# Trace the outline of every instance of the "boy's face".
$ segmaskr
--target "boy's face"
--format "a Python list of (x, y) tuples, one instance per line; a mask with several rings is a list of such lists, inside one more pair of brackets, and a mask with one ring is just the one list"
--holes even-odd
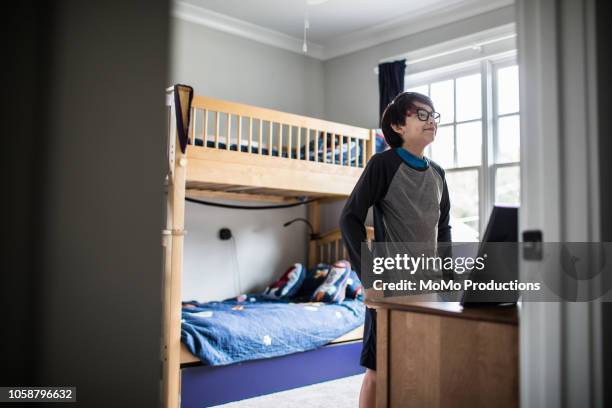
[(415, 100), (413, 109), (407, 112), (404, 125), (392, 125), (393, 130), (400, 134), (404, 141), (404, 145), (409, 144), (409, 145), (418, 146), (423, 148), (434, 141), (437, 129), (437, 125), (435, 121), (430, 115), (426, 121), (421, 121), (416, 114), (416, 109), (423, 109), (430, 113), (432, 112), (432, 108), (426, 104), (416, 101)]

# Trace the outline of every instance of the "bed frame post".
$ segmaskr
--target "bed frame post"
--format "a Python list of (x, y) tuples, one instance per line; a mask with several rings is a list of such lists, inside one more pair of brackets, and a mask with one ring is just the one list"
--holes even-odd
[(366, 153), (367, 163), (376, 152), (376, 133), (374, 129), (370, 129), (369, 132), (370, 132), (370, 136), (369, 141), (367, 145)]
[[(313, 233), (315, 236), (320, 234), (320, 205), (319, 201), (315, 201), (308, 204), (308, 220), (312, 226), (313, 230)], [(316, 240), (311, 238), (309, 241), (308, 260), (308, 269), (309, 269), (315, 266), (318, 258)]]
[(180, 347), (181, 303), (183, 248), (186, 175), (187, 160), (179, 145), (174, 98), (173, 91), (170, 90), (168, 99), (169, 109), (168, 160), (169, 168), (167, 186), (167, 207), (166, 228), (163, 232), (164, 255), (163, 298), (164, 321), (162, 358), (163, 364), (163, 406), (167, 408), (180, 408)]

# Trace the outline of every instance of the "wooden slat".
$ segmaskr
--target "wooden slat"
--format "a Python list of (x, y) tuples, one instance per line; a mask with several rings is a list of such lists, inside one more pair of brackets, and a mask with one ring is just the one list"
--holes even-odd
[(220, 113), (221, 112), (217, 111), (215, 113), (215, 148), (218, 149), (219, 147), (219, 135), (220, 117)]
[(289, 127), (287, 146), (287, 153), (288, 159), (292, 159), (292, 138), (293, 128), (290, 124)]
[(273, 142), (273, 122), (269, 122), (269, 126), (268, 143), (268, 156), (272, 156)]
[(190, 124), (191, 128), (191, 132), (190, 143), (191, 145), (195, 145), (196, 127), (196, 121), (197, 111), (196, 109), (192, 107), (191, 110), (191, 119), (192, 119)]
[(308, 128), (306, 128), (306, 132), (305, 151), (305, 160), (308, 161), (310, 160), (310, 129)]
[(302, 158), (300, 156), (301, 142), (301, 138), (302, 128), (298, 128), (295, 151), (295, 155), (298, 160)]
[(368, 141), (367, 158), (366, 162), (367, 161), (369, 161), (372, 156), (376, 153), (376, 133), (374, 129), (370, 129), (370, 137)]
[(227, 130), (226, 139), (226, 150), (230, 150), (231, 138), (231, 114), (228, 113), (227, 115), (227, 119), (226, 132)]
[(342, 165), (343, 165), (343, 159), (344, 153), (343, 155), (344, 143), (344, 135), (339, 135), (340, 152), (339, 155), (339, 164)]
[(203, 131), (202, 135), (203, 145), (205, 147), (207, 147), (207, 135), (208, 129), (207, 131), (208, 123), (208, 112), (205, 108), (203, 111), (204, 118), (203, 116)]
[(278, 157), (282, 157), (282, 150), (283, 142), (282, 144), (283, 132), (283, 127), (284, 127), (282, 123), (279, 123), (279, 129), (277, 149), (278, 151)]
[(327, 163), (327, 132), (324, 132), (323, 135), (323, 156), (322, 161), (325, 163)]
[(348, 135), (347, 146), (348, 146), (347, 157), (348, 166), (352, 166), (352, 151), (351, 146), (352, 138), (349, 136)]
[(314, 133), (314, 153), (315, 162), (317, 162), (319, 161), (319, 157), (318, 153), (319, 149), (318, 147), (319, 141), (319, 134), (318, 130), (315, 129), (313, 133)]
[(335, 141), (336, 139), (336, 135), (334, 134), (331, 135), (332, 140), (331, 147), (331, 163), (334, 164), (335, 164), (335, 151), (336, 145)]
[(263, 120), (259, 120), (259, 124), (258, 141), (258, 154), (261, 155), (262, 155), (263, 145), (262, 147), (263, 139)]
[(237, 139), (237, 151), (241, 152), (242, 133), (242, 116), (238, 116), (237, 122), (238, 128)]
[(248, 146), (248, 152), (251, 153), (252, 153), (252, 147), (253, 129), (253, 118), (251, 117), (249, 117), (249, 126), (248, 139), (249, 137)]
[(340, 134), (350, 134), (357, 138), (369, 140), (370, 136), (369, 129), (362, 128), (344, 124), (303, 116), (273, 110), (249, 105), (232, 102), (201, 96), (194, 96), (193, 103), (194, 107), (230, 113), (234, 115), (251, 116), (255, 118), (273, 122), (282, 123), (298, 127), (318, 129), (326, 132)]
[(362, 159), (361, 163), (361, 167), (365, 168), (366, 164), (366, 148), (367, 144), (366, 140), (362, 140), (360, 141), (361, 145), (361, 159)]

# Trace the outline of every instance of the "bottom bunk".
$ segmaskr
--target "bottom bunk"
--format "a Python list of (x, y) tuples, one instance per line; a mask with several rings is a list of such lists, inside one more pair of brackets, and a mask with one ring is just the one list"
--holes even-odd
[[(311, 269), (299, 264), (291, 265), (280, 278), (268, 286), (262, 293), (242, 295), (222, 301), (201, 303), (196, 301), (183, 302), (181, 326), (181, 404), (183, 408), (213, 406), (360, 374), (365, 370), (359, 364), (362, 344), (365, 309), (363, 302), (363, 286), (349, 262), (341, 259), (346, 255), (339, 230), (317, 235), (311, 242)], [(373, 235), (373, 229), (367, 228), (369, 240)]]
[(306, 302), (281, 302), (260, 300), (241, 302), (232, 299), (222, 302), (211, 302), (192, 307), (183, 312), (181, 359), (181, 408), (209, 407), (363, 373), (364, 369), (359, 364), (363, 331), (364, 306), (362, 300), (348, 299), (338, 303)]
[(181, 331), (181, 393), (182, 407), (209, 406), (217, 405), (362, 373), (363, 369), (359, 364), (365, 309), (361, 282), (346, 260), (330, 264), (319, 263), (308, 272), (301, 264), (295, 264), (262, 293), (243, 295), (222, 301), (200, 303), (193, 301), (183, 303)]

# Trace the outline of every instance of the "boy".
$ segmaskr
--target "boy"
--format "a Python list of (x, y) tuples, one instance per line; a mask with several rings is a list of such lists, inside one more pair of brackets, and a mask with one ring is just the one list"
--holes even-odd
[[(343, 239), (348, 249), (353, 268), (361, 275), (361, 243), (366, 240), (365, 221), (369, 207), (373, 206), (375, 242), (414, 242), (425, 243), (435, 249), (437, 242), (451, 242), (449, 220), (450, 201), (443, 170), (436, 164), (423, 156), (424, 148), (434, 140), (440, 116), (434, 109), (433, 103), (429, 97), (415, 92), (405, 92), (398, 95), (387, 107), (382, 116), (381, 124), (385, 139), (391, 149), (374, 155), (368, 163), (342, 211), (340, 222)], [(376, 371), (376, 311), (366, 307), (366, 313), (361, 363), (366, 369), (360, 396), (360, 408), (375, 407)]]

